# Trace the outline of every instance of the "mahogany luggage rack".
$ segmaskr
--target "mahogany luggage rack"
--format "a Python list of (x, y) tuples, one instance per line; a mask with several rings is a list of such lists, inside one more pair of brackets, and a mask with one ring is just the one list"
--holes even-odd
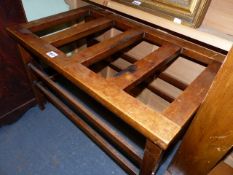
[[(59, 109), (80, 128), (98, 145), (109, 155), (128, 173), (145, 175), (152, 174), (158, 166), (164, 151), (166, 151), (189, 121), (203, 100), (225, 56), (219, 52), (173, 35), (139, 23), (108, 11), (91, 6), (87, 6), (24, 24), (10, 27), (8, 31), (19, 42), (19, 50), (27, 70), (38, 103), (42, 109), (46, 98)], [(203, 71), (189, 84), (184, 82), (165, 72), (165, 71), (179, 56), (204, 66)], [(137, 92), (145, 88), (168, 102), (166, 108), (161, 111), (154, 110), (136, 98)], [(127, 51), (143, 41), (153, 44), (158, 48), (143, 58), (137, 59), (127, 55)], [(159, 77), (159, 78), (182, 91), (176, 98), (160, 89), (156, 89), (150, 82)], [(70, 56), (60, 49), (67, 44), (79, 45), (80, 41), (85, 42), (85, 48), (77, 50)], [(113, 27), (122, 32), (115, 36), (100, 42), (97, 36)], [(48, 35), (40, 36), (45, 31), (57, 26), (62, 27), (66, 24), (70, 27)], [(107, 66), (116, 71), (110, 77), (103, 77), (98, 71)], [(119, 57), (131, 64), (123, 68), (113, 63)], [(104, 112), (107, 117), (101, 118), (96, 111)], [(83, 95), (88, 100), (84, 103), (81, 99)], [(133, 140), (127, 136), (134, 136)], [(127, 133), (126, 136), (120, 132)], [(69, 90), (70, 86), (74, 90)], [(140, 143), (143, 148), (139, 148)]]

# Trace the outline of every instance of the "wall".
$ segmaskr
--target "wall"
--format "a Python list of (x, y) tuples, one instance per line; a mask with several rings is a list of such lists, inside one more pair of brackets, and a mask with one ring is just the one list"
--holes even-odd
[(69, 6), (64, 2), (64, 0), (27, 0), (22, 0), (22, 1), (25, 11), (28, 21), (31, 21), (40, 18), (55, 14), (65, 11), (69, 10)]

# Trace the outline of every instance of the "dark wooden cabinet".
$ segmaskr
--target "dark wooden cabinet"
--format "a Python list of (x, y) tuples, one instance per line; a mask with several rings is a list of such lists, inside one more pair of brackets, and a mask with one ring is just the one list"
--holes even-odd
[(15, 121), (22, 114), (31, 106), (34, 104), (34, 97), (30, 86), (27, 77), (23, 64), (18, 54), (17, 50), (17, 46), (14, 40), (10, 37), (5, 29), (8, 26), (14, 24), (21, 23), (26, 21), (26, 19), (21, 0), (1, 0), (0, 3), (0, 124), (3, 124)]

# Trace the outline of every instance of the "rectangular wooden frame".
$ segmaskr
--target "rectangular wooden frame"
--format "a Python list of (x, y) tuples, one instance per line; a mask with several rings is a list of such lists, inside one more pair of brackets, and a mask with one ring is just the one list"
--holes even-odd
[[(53, 91), (63, 98), (74, 108), (84, 115), (90, 121), (104, 132), (111, 140), (115, 144), (129, 156), (134, 160), (140, 169), (140, 174), (151, 174), (158, 167), (159, 161), (164, 151), (167, 149), (191, 118), (203, 100), (225, 56), (218, 52), (173, 35), (133, 21), (108, 11), (91, 6), (88, 6), (67, 12), (8, 28), (9, 33), (19, 42), (19, 50), (26, 66), (39, 104), (43, 107), (43, 95), (56, 106), (69, 118), (75, 123), (93, 140), (117, 162), (124, 170), (130, 174), (137, 174), (137, 170), (133, 164), (129, 161), (101, 136), (65, 104), (53, 94)], [(161, 113), (155, 111), (134, 98), (124, 91), (128, 88), (132, 88), (156, 71), (159, 72), (170, 64), (179, 55), (183, 55), (189, 58), (193, 61), (206, 65), (206, 69), (189, 85), (184, 84), (173, 77), (163, 74), (158, 74), (161, 78), (184, 91), (178, 98), (174, 99), (168, 108)], [(143, 135), (147, 140), (144, 152), (144, 155), (140, 155), (117, 134), (110, 128), (102, 122), (98, 120), (81, 104), (68, 92), (53, 81), (53, 78), (48, 76), (33, 63), (33, 56), (37, 57), (43, 61), (78, 87), (85, 91), (97, 101), (114, 113), (126, 123)], [(120, 70), (120, 74), (109, 79), (105, 79), (90, 70), (87, 66), (104, 59), (109, 56), (141, 40), (145, 40), (161, 47), (139, 61), (132, 58), (124, 57), (133, 63), (131, 68), (124, 70)], [(55, 48), (68, 43), (83, 38), (109, 27), (115, 27), (124, 31), (122, 34), (99, 43), (83, 50), (68, 58), (61, 50)], [(83, 24), (73, 26), (65, 30), (41, 38), (34, 34), (34, 33), (57, 25), (76, 20), (81, 17), (95, 18)]]

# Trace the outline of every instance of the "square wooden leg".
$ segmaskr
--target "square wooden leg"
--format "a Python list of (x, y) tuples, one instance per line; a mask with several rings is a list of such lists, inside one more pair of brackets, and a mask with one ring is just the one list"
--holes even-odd
[(140, 175), (149, 175), (153, 174), (156, 169), (157, 169), (161, 158), (164, 151), (155, 144), (149, 140), (147, 140), (146, 143), (144, 154), (142, 165), (140, 171)]
[(35, 97), (36, 101), (39, 106), (39, 107), (42, 111), (45, 107), (44, 106), (45, 100), (46, 102), (44, 95), (35, 87), (35, 83), (37, 80), (37, 78), (33, 75), (28, 67), (28, 64), (32, 62), (32, 58), (31, 56), (22, 46), (18, 45), (18, 49), (21, 57), (22, 59), (27, 72), (27, 74), (31, 83), (32, 87)]

